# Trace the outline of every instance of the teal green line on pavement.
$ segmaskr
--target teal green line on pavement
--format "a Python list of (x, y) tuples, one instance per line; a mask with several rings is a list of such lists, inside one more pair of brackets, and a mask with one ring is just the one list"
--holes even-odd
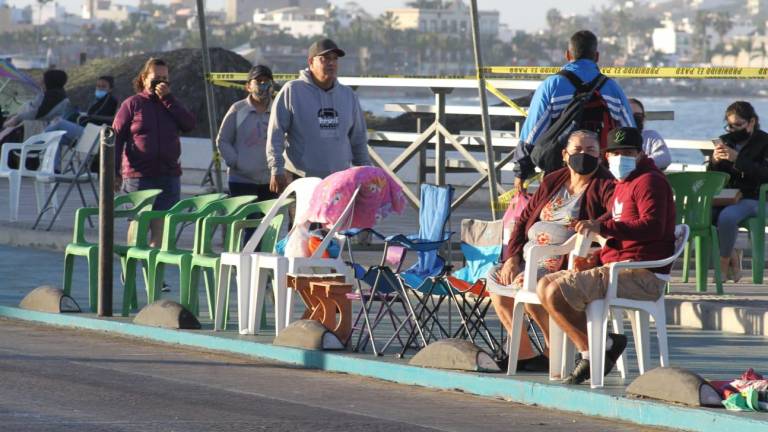
[(470, 394), (504, 399), (520, 403), (625, 421), (645, 425), (695, 431), (736, 430), (768, 430), (768, 415), (765, 421), (731, 414), (721, 410), (690, 408), (610, 395), (603, 392), (514, 379), (503, 376), (483, 375), (426, 368), (367, 359), (336, 353), (275, 346), (271, 344), (219, 337), (213, 335), (145, 326), (105, 319), (88, 318), (72, 314), (53, 314), (0, 306), (0, 316), (60, 326), (102, 331), (167, 343), (245, 355), (334, 372), (341, 372), (399, 383), (446, 390), (459, 390)]

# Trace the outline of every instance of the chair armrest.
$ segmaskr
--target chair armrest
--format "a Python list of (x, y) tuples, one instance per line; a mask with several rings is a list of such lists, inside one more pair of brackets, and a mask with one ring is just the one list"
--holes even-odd
[(14, 150), (19, 150), (23, 147), (21, 143), (4, 143), (1, 148), (2, 153), (0, 155), (0, 169), (10, 168), (8, 165), (10, 152)]
[(398, 235), (387, 237), (384, 242), (390, 245), (398, 245), (410, 250), (422, 252), (433, 251), (439, 249), (444, 243), (450, 239), (454, 232), (445, 232), (442, 239), (438, 240), (427, 240), (418, 238), (418, 235), (413, 234), (409, 235), (398, 234)]
[(386, 241), (386, 237), (382, 234), (371, 228), (352, 228), (342, 231), (340, 231), (339, 234), (349, 238), (355, 237), (365, 232), (372, 234), (375, 237), (382, 241)]

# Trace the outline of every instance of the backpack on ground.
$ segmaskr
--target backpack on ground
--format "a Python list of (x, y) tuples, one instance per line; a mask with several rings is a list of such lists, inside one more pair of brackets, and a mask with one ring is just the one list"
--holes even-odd
[(576, 130), (589, 130), (599, 134), (601, 150), (606, 146), (608, 132), (619, 126), (610, 113), (607, 103), (600, 94), (600, 90), (608, 79), (605, 75), (601, 74), (588, 83), (584, 83), (572, 72), (563, 69), (558, 74), (568, 79), (576, 88), (572, 99), (556, 120), (539, 137), (535, 142), (530, 156), (533, 162), (542, 170), (548, 173), (563, 167), (562, 151), (565, 147), (570, 133)]

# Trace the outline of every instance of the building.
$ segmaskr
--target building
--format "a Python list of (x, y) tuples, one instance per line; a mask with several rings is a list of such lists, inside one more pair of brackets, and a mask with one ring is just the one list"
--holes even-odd
[(33, 28), (32, 23), (32, 14), (30, 8), (25, 9), (21, 9), (9, 6), (0, 0), (0, 34), (8, 32), (9, 33), (26, 30), (30, 30)]
[(253, 15), (253, 21), (254, 25), (264, 28), (268, 28), (275, 31), (281, 30), (294, 37), (309, 37), (323, 34), (328, 17), (325, 9), (318, 9), (312, 10), (295, 7), (286, 8), (268, 11), (256, 11)]
[(694, 52), (693, 30), (687, 18), (677, 22), (671, 19), (669, 15), (661, 21), (662, 27), (655, 28), (652, 34), (653, 50), (680, 60), (689, 60), (693, 58)]
[[(460, 35), (471, 36), (472, 26), (469, 6), (461, 0), (455, 0), (444, 3), (443, 8), (437, 9), (415, 8), (404, 8), (386, 9), (394, 16), (394, 27), (401, 30), (413, 29), (422, 32), (439, 33), (449, 35)], [(481, 35), (496, 37), (499, 32), (499, 12), (495, 10), (478, 11), (479, 29)]]
[(130, 15), (138, 12), (137, 7), (120, 4), (116, 4), (109, 0), (84, 0), (82, 8), (82, 18), (86, 20), (111, 21), (116, 22), (122, 22), (128, 20)]
[(267, 11), (291, 7), (295, 7), (313, 10), (319, 8), (323, 8), (327, 6), (327, 0), (227, 0), (225, 5), (226, 19), (226, 23), (241, 23), (251, 21), (255, 11), (260, 10)]

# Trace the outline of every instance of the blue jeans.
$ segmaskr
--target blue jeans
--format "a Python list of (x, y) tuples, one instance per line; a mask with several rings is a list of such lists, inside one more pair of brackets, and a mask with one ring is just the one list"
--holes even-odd
[(84, 127), (72, 122), (65, 120), (60, 120), (45, 127), (45, 132), (58, 131), (65, 131), (64, 139), (62, 140), (62, 144), (66, 144), (72, 146), (80, 137), (84, 131)]
[(126, 193), (150, 189), (161, 189), (162, 191), (156, 198), (153, 204), (153, 210), (168, 210), (180, 200), (180, 177), (174, 176), (160, 176), (156, 177), (123, 178), (122, 190)]
[(717, 216), (716, 223), (718, 235), (720, 252), (720, 256), (724, 258), (730, 256), (734, 247), (740, 223), (748, 218), (756, 216), (759, 201), (751, 199), (741, 199), (738, 203), (722, 208)]

